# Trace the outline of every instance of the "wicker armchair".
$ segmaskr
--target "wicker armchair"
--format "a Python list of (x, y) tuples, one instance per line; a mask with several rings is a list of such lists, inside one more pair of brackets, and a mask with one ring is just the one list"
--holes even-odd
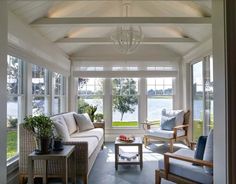
[[(170, 152), (173, 152), (173, 146), (174, 142), (182, 140), (186, 141), (187, 146), (190, 146), (188, 138), (188, 131), (190, 115), (190, 111), (186, 111), (188, 112), (184, 113), (184, 120), (182, 125), (175, 126), (173, 130), (174, 131), (168, 131), (164, 130), (156, 129), (157, 131), (151, 129), (151, 126), (157, 124), (155, 123), (142, 123), (144, 128), (146, 132), (144, 136), (144, 143), (145, 147), (146, 147), (149, 141), (149, 139), (151, 139), (169, 142), (170, 146)], [(170, 135), (167, 137), (163, 135), (168, 135), (166, 134)], [(181, 133), (179, 136), (179, 132)]]

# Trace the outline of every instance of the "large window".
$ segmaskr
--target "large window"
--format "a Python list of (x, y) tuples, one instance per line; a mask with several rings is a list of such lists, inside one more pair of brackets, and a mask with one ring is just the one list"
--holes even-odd
[(23, 62), (22, 60), (15, 57), (11, 56), (8, 55), (8, 59), (7, 64), (8, 64), (7, 71), (7, 95), (8, 93), (7, 100), (7, 157), (8, 159), (16, 155), (17, 155), (18, 151), (17, 146), (17, 131), (18, 123), (20, 123), (22, 119), (23, 113), (24, 90), (23, 85), (24, 80), (23, 79)]
[(138, 116), (139, 118), (138, 111), (138, 79), (136, 78), (119, 78), (115, 79), (112, 79), (112, 105), (113, 109), (112, 120), (112, 126), (115, 127), (137, 127), (138, 125)]
[(104, 91), (103, 93), (104, 80), (99, 78), (79, 78), (78, 81), (78, 112), (81, 113), (87, 113), (89, 114), (92, 121), (100, 121), (102, 118), (103, 120), (103, 101)]
[(34, 115), (45, 114), (49, 114), (49, 74), (48, 70), (42, 67), (36, 65), (32, 65), (32, 114)]
[(167, 78), (147, 78), (147, 120), (149, 121), (160, 122), (162, 109), (166, 109), (169, 110), (173, 109), (173, 83), (174, 78), (169, 77)]
[(63, 77), (63, 75), (54, 72), (53, 75), (53, 88), (54, 92), (53, 107), (52, 106), (53, 112), (51, 113), (56, 114), (66, 111), (65, 110), (65, 81), (65, 77)]
[(192, 64), (192, 97), (193, 119), (193, 139), (196, 140), (201, 135), (207, 135), (209, 131), (209, 129), (213, 127), (213, 60), (211, 56), (207, 56), (200, 61), (196, 63)]

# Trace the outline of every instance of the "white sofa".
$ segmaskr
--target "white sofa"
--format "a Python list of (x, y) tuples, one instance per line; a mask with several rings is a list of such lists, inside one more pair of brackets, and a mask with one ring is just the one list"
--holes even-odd
[(82, 178), (85, 184), (88, 182), (88, 176), (91, 169), (101, 148), (103, 148), (104, 140), (104, 123), (93, 123), (94, 128), (82, 131), (79, 128), (78, 124), (75, 119), (74, 116), (75, 112), (67, 112), (69, 113), (65, 113), (53, 116), (50, 118), (53, 120), (55, 128), (55, 133), (56, 133), (62, 137), (64, 145), (65, 144), (71, 144), (76, 146), (76, 170), (77, 176), (83, 177)]

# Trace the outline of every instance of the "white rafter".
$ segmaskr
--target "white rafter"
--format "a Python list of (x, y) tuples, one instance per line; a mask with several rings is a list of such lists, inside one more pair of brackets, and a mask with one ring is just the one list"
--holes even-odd
[[(113, 44), (111, 40), (108, 38), (100, 38), (96, 37), (98, 38), (63, 38), (59, 40), (56, 41), (56, 43), (74, 43), (83, 44), (100, 45), (108, 45)], [(191, 38), (185, 37), (158, 37), (153, 38), (144, 38), (142, 42), (142, 44), (157, 44), (174, 43), (196, 43), (197, 41)]]
[(33, 25), (109, 25), (128, 24), (139, 24), (143, 25), (162, 24), (211, 24), (211, 17), (69, 17), (67, 18), (42, 18), (38, 19), (32, 23), (30, 24)]

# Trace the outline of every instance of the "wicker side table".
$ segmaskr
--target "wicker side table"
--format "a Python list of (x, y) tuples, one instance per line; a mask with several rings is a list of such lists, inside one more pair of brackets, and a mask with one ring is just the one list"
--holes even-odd
[[(47, 184), (47, 166), (48, 160), (63, 160), (64, 167), (65, 171), (63, 174), (62, 178), (63, 184), (68, 184), (68, 158), (71, 156), (73, 156), (74, 163), (75, 163), (76, 163), (75, 158), (75, 146), (71, 145), (65, 145), (63, 150), (61, 151), (52, 151), (51, 153), (47, 154), (38, 155), (33, 152), (28, 156), (28, 176), (29, 176), (28, 180), (28, 184), (33, 184), (34, 170), (34, 161), (37, 160), (41, 160), (45, 161), (44, 168), (43, 180), (43, 184)], [(76, 167), (73, 163), (73, 167), (75, 168), (72, 168), (73, 172), (72, 173), (72, 182), (75, 184), (76, 182), (76, 170), (75, 172)]]

